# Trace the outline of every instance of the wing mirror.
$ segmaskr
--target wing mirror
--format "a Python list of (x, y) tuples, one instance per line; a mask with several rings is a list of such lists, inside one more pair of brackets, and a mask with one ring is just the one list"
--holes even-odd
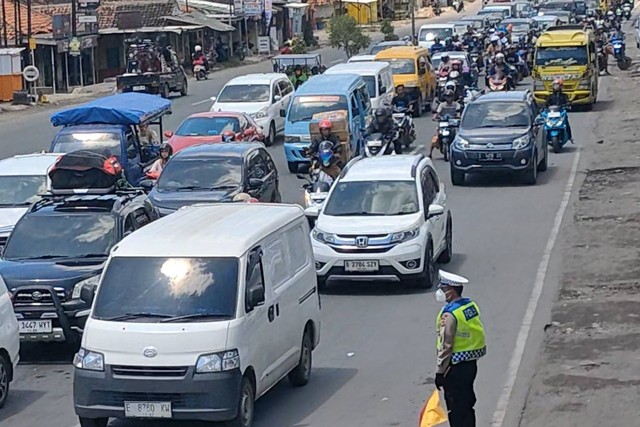
[(274, 103), (279, 101), (282, 100), (282, 96), (280, 95), (276, 95), (273, 97), (273, 101)]
[(211, 96), (210, 99), (211, 101), (215, 102), (217, 98), (216, 96)]
[(534, 123), (537, 126), (539, 126), (544, 124), (544, 118), (540, 115), (536, 117)]
[(427, 219), (429, 219), (444, 214), (445, 210), (443, 206), (441, 205), (435, 204), (431, 204), (428, 209), (427, 215)]
[(91, 306), (93, 302), (95, 295), (96, 290), (96, 286), (92, 284), (86, 284), (82, 286), (80, 295), (80, 299), (88, 305)]
[(171, 131), (165, 131), (164, 134), (165, 137), (170, 138), (175, 134)]
[(261, 286), (255, 286), (247, 290), (246, 295), (246, 299), (245, 303), (246, 305), (247, 311), (252, 311), (256, 307), (265, 303), (265, 289)]
[(248, 182), (248, 187), (251, 189), (258, 189), (263, 186), (264, 183), (263, 180), (256, 178), (250, 178)]

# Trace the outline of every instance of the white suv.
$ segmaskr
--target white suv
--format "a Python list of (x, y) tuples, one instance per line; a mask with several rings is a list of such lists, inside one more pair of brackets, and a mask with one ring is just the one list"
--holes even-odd
[(264, 145), (272, 145), (278, 132), (284, 130), (285, 119), (280, 115), (280, 110), (287, 110), (294, 90), (293, 86), (287, 76), (282, 73), (261, 73), (259, 74), (250, 74), (234, 78), (225, 85), (218, 96), (210, 98), (214, 101), (210, 111), (218, 111), (241, 112), (249, 115), (261, 126), (266, 137)]
[(0, 278), (0, 408), (2, 408), (6, 402), (9, 390), (9, 384), (13, 378), (15, 370), (19, 360), (19, 351), (20, 341), (18, 329), (18, 323), (15, 316), (9, 294), (4, 281)]
[(440, 182), (430, 159), (420, 155), (397, 155), (352, 160), (334, 184), (312, 232), (312, 240), (319, 286), (331, 280), (368, 281), (372, 280), (406, 282), (417, 287), (431, 288), (437, 279), (436, 262), (445, 263), (450, 261), (452, 254), (452, 218), (446, 203), (444, 185)]

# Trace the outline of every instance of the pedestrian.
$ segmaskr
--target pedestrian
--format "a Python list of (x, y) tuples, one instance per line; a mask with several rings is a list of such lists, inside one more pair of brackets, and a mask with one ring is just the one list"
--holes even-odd
[(477, 400), (474, 391), (474, 383), (477, 373), (477, 360), (486, 354), (485, 335), (483, 325), (480, 318), (480, 310), (476, 303), (467, 298), (462, 297), (463, 289), (468, 282), (466, 278), (440, 270), (439, 275), (439, 288), (435, 295), (438, 302), (447, 302), (438, 314), (436, 327), (438, 332), (437, 345), (437, 369), (435, 379), (435, 384), (438, 389), (444, 388), (445, 401), (447, 406), (450, 427), (476, 427), (474, 407)]

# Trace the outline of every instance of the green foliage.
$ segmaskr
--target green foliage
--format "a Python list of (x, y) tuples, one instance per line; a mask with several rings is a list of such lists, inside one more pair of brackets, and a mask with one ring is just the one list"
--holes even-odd
[(392, 25), (392, 21), (389, 19), (383, 19), (381, 22), (381, 26), (380, 30), (381, 32), (384, 36), (384, 40), (387, 41), (394, 41), (399, 39), (399, 36), (394, 33), (394, 26)]
[(332, 47), (344, 50), (346, 54), (349, 58), (356, 54), (361, 50), (369, 46), (371, 41), (369, 36), (365, 35), (357, 24), (356, 20), (352, 17), (347, 15), (333, 17), (330, 21), (328, 30), (329, 34), (329, 42)]
[(291, 48), (293, 53), (296, 54), (303, 54), (307, 53), (307, 46), (303, 38), (299, 37), (295, 37), (291, 42)]

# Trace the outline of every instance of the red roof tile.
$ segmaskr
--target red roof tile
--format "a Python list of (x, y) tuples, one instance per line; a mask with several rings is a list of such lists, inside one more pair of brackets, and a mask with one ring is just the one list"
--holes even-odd
[[(31, 22), (32, 20), (32, 34), (39, 34), (50, 33), (52, 30), (52, 18), (46, 14), (38, 12), (32, 5)], [(13, 39), (18, 31), (15, 27), (15, 19), (14, 19), (16, 7), (15, 2), (11, 0), (5, 0), (5, 14), (7, 22), (6, 25), (8, 38)], [(21, 31), (25, 38), (27, 34), (27, 24), (28, 18), (27, 7), (24, 3), (20, 3), (20, 15)], [(4, 26), (2, 22), (2, 15), (0, 11), (0, 37), (4, 37)]]

